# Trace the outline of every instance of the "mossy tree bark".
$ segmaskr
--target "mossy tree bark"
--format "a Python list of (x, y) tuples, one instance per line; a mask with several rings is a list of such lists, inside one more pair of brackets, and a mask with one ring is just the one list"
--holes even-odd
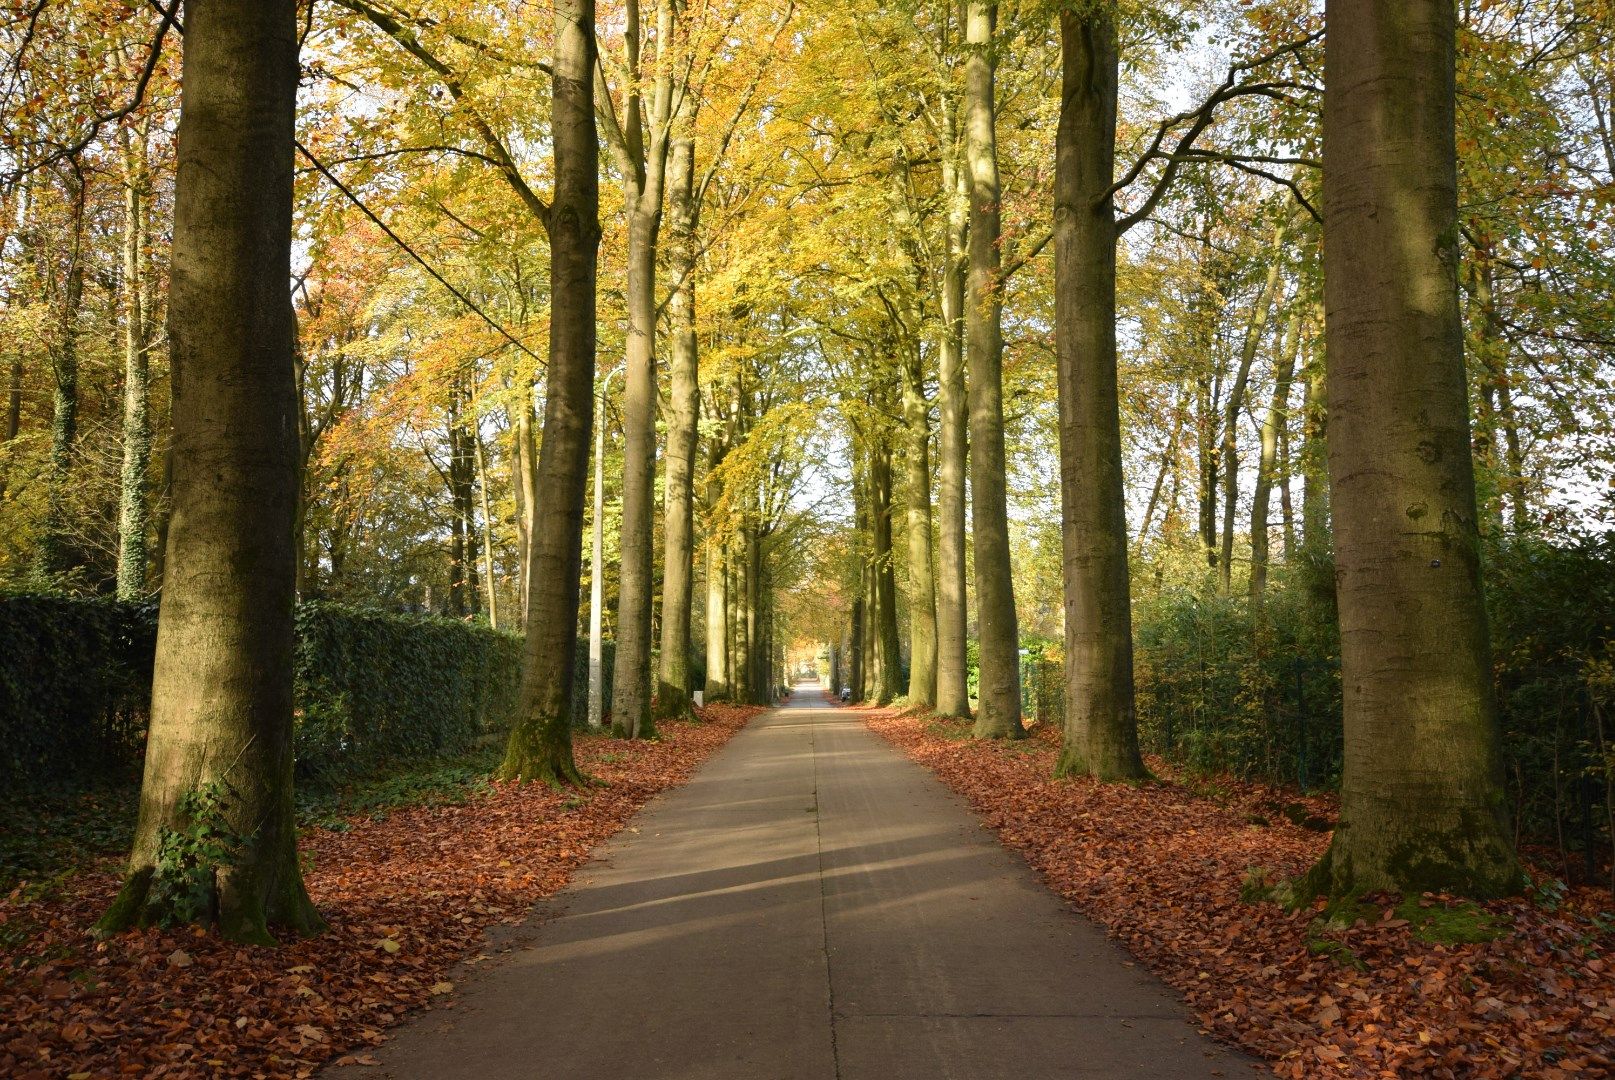
[(574, 762), (571, 738), (571, 707), (582, 558), (582, 535), (594, 401), (597, 260), (599, 239), (598, 143), (593, 96), (596, 50), (593, 0), (556, 0), (552, 99), (555, 194), (544, 216), (550, 243), (550, 272), (553, 295), (547, 388), (532, 528), (531, 579), (519, 710), (498, 775), (503, 779), (582, 784), (584, 778)]
[(1302, 894), (1439, 890), (1484, 897), (1512, 892), (1523, 884), (1507, 825), (1480, 564), (1457, 279), (1458, 245), (1455, 138), (1455, 9), (1447, 0), (1329, 0), (1324, 117), (1324, 230), (1329, 452), (1344, 693), (1345, 750), (1340, 821), (1324, 859), (1299, 883)]
[(123, 238), (124, 376), (123, 454), (120, 483), (117, 595), (126, 601), (144, 596), (148, 558), (147, 537), (149, 526), (149, 477), (152, 437), (149, 409), (149, 351), (151, 344), (146, 290), (149, 189), (146, 121), (142, 121), (133, 132), (124, 134), (123, 154), (125, 178)]
[(1002, 393), (1002, 353), (1001, 198), (996, 145), (995, 84), (997, 3), (987, 0), (969, 0), (966, 15), (965, 108), (966, 165), (969, 177), (969, 258), (965, 310), (965, 330), (970, 366), (968, 385), (972, 527), (974, 540), (979, 644), (979, 709), (973, 733), (979, 738), (1018, 738), (1024, 735), (1020, 714), (1019, 647), (1008, 531), (1006, 463)]
[(1128, 560), (1117, 376), (1115, 275), (1118, 232), (1112, 192), (1117, 103), (1118, 55), (1113, 15), (1091, 4), (1083, 12), (1061, 11), (1063, 90), (1056, 148), (1055, 213), (1056, 289), (1056, 343), (1060, 421), (1063, 569), (1065, 601), (1065, 732), (1056, 774), (1093, 775), (1109, 781), (1147, 776), (1138, 750), (1134, 695)]
[[(104, 932), (174, 920), (212, 924), (231, 940), (272, 944), (271, 925), (310, 935), (324, 926), (305, 892), (297, 857), (292, 795), (292, 674), (298, 431), (293, 365), (294, 321), (289, 290), (298, 27), (294, 0), (190, 0), (186, 14), (169, 312), (173, 373), (173, 512), (153, 678), (153, 699), (138, 823), (126, 884), (98, 927)], [(221, 844), (194, 844), (200, 829), (229, 835)]]

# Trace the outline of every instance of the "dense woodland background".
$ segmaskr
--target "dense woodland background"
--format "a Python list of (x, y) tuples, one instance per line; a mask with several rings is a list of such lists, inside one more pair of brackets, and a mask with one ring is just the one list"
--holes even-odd
[[(658, 152), (669, 192), (651, 315), (658, 351), (698, 350), (700, 387), (693, 484), (695, 516), (689, 686), (760, 701), (804, 661), (880, 703), (909, 694), (917, 596), (932, 590), (933, 504), (949, 459), (937, 440), (949, 277), (960, 271), (962, 27), (951, 5), (913, 0), (691, 1), (633, 57), (617, 5), (600, 6), (602, 229), (597, 393), (604, 498), (586, 509), (585, 537), (601, 518), (602, 621), (607, 640), (618, 633), (625, 535), (649, 570), (652, 650), (664, 648), (666, 479), (657, 464), (654, 505), (624, 531), (624, 355), (633, 339), (628, 249)], [(1119, 368), (1139, 716), (1144, 749), (1194, 769), (1326, 789), (1340, 780), (1342, 732), (1327, 470), (1318, 186), (1321, 13), (1305, 2), (1122, 4), (1118, 213), (1138, 218), (1117, 249)], [(311, 625), (321, 610), (356, 627), (366, 612), (445, 617), (507, 633), (522, 626), (539, 434), (552, 299), (546, 237), (526, 197), (550, 184), (550, 16), (531, 5), (333, 0), (303, 10), (294, 257), (301, 424), (297, 591)], [(1490, 625), (1515, 835), (1573, 880), (1607, 880), (1615, 801), (1615, 497), (1615, 12), (1601, 0), (1462, 1), (1457, 42), (1462, 308)], [(164, 8), (114, 0), (6, 5), (0, 104), (7, 134), (0, 188), (0, 613), (0, 723), (13, 773), (37, 777), (46, 751), (68, 772), (54, 729), (84, 674), (123, 660), (93, 643), (96, 606), (44, 605), (43, 596), (147, 605), (162, 593), (169, 496), (167, 289), (180, 48), (151, 49)], [(1060, 80), (1059, 41), (1046, 4), (1000, 5), (995, 49), (1009, 554), (1027, 714), (1057, 723), (1063, 617), (1050, 201)], [(70, 709), (75, 733), (139, 723), (140, 660), (111, 696)], [(656, 389), (661, 456), (689, 402), (664, 361)], [(330, 665), (317, 654), (299, 675), (310, 688)], [(497, 728), (507, 719), (493, 707), (471, 725)], [(596, 562), (586, 539), (582, 593)]]

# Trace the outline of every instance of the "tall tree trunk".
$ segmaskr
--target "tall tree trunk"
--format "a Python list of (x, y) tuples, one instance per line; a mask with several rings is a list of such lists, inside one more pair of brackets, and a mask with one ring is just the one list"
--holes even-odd
[[(650, 702), (654, 535), (653, 530), (657, 380), (655, 339), (657, 246), (662, 222), (672, 90), (670, 63), (658, 62), (649, 122), (650, 143), (643, 146), (639, 81), (645, 77), (638, 34), (639, 0), (628, 0), (627, 67), (634, 84), (627, 88), (623, 145), (618, 149), (623, 169), (624, 202), (628, 209), (627, 338), (625, 357), (623, 496), (620, 536), (619, 606), (613, 677), (613, 731), (623, 738), (652, 738), (655, 734)], [(656, 47), (659, 61), (665, 61), (674, 31), (674, 0), (659, 0)]]
[(977, 738), (1018, 738), (1024, 735), (1020, 714), (1019, 647), (1008, 532), (1006, 464), (1002, 388), (1000, 184), (996, 150), (994, 81), (997, 5), (993, 0), (968, 0), (966, 36), (966, 156), (970, 179), (969, 264), (965, 321), (970, 362), (969, 395), (970, 461), (979, 640), (979, 709), (974, 731)]
[(1302, 427), (1303, 441), (1300, 456), (1302, 475), (1301, 549), (1313, 557), (1328, 553), (1332, 546), (1329, 522), (1329, 488), (1327, 452), (1327, 408), (1325, 378), (1326, 346), (1323, 335), (1324, 320), (1320, 303), (1308, 323), (1319, 331), (1310, 350), (1304, 340)]
[[(1199, 536), (1207, 566), (1214, 569), (1218, 559), (1216, 500), (1219, 475), (1218, 463), (1219, 451), (1217, 428), (1218, 396), (1211, 373), (1206, 372), (1196, 377), (1196, 441), (1198, 473), (1197, 497)], [(1207, 362), (1211, 362), (1212, 354), (1209, 349), (1203, 355)]]
[(862, 701), (865, 677), (864, 666), (864, 602), (862, 592), (862, 585), (860, 580), (859, 592), (854, 596), (851, 607), (849, 630), (848, 661), (849, 672), (848, 677), (849, 696), (853, 702)]
[(693, 479), (699, 420), (699, 360), (694, 322), (695, 312), (696, 215), (694, 184), (694, 141), (680, 138), (672, 147), (669, 163), (670, 240), (670, 271), (677, 280), (669, 302), (671, 395), (667, 422), (664, 543), (663, 597), (656, 718), (692, 717), (690, 668), (694, 538), (693, 507)]
[(39, 546), (39, 568), (47, 575), (61, 574), (71, 569), (80, 561), (70, 538), (66, 498), (78, 436), (79, 380), (78, 337), (85, 279), (84, 244), (87, 193), (85, 181), (74, 162), (64, 179), (72, 215), (71, 236), (63, 286), (57, 339), (51, 349), (54, 388), (50, 454), (50, 484), (48, 493), (46, 518)]
[(1484, 897), (1514, 892), (1524, 883), (1508, 830), (1481, 574), (1457, 279), (1458, 233), (1455, 140), (1455, 8), (1446, 0), (1328, 0), (1324, 119), (1324, 246), (1328, 347), (1329, 458), (1334, 514), (1345, 731), (1340, 821), (1327, 854), (1301, 884), (1301, 893), (1445, 892)]
[(758, 661), (763, 644), (763, 625), (761, 621), (761, 608), (763, 597), (761, 541), (756, 524), (748, 524), (743, 531), (746, 569), (745, 573), (744, 614), (745, 645), (744, 666), (747, 672), (748, 702), (752, 704), (762, 704), (767, 702), (767, 688)]
[(605, 506), (604, 473), (606, 410), (606, 392), (611, 377), (609, 373), (602, 382), (598, 406), (596, 412), (591, 523), (592, 541), (590, 569), (590, 595), (587, 667), (587, 724), (591, 731), (600, 731), (604, 725), (604, 676), (603, 649), (604, 617), (604, 528)]
[(594, 397), (598, 220), (598, 150), (592, 78), (596, 63), (593, 0), (556, 0), (552, 103), (555, 193), (548, 217), (552, 311), (545, 416), (538, 471), (533, 530), (531, 601), (527, 619), (520, 707), (498, 775), (503, 779), (583, 783), (573, 757), (570, 725), (576, 651), (583, 519)]
[(936, 711), (942, 716), (969, 717), (968, 682), (966, 535), (967, 396), (963, 342), (966, 265), (970, 212), (967, 171), (959, 167), (955, 113), (951, 100), (945, 100), (943, 186), (948, 202), (941, 294), (942, 325), (939, 339), (938, 450), (937, 630)]
[(733, 700), (739, 703), (751, 703), (751, 685), (747, 662), (746, 625), (744, 615), (746, 584), (745, 546), (741, 535), (737, 533), (726, 545), (728, 554), (725, 561), (729, 574), (727, 623), (729, 630), (729, 668)]
[(1256, 298), (1246, 327), (1235, 377), (1224, 405), (1221, 448), (1219, 458), (1223, 474), (1224, 500), (1220, 558), (1218, 566), (1221, 591), (1226, 595), (1231, 593), (1235, 520), (1237, 516), (1239, 481), (1238, 446), (1239, 415), (1244, 403), (1250, 372), (1269, 322), (1282, 266), (1280, 257), (1288, 226), (1287, 219), (1278, 225), (1274, 233), (1265, 280)]
[[(214, 925), (231, 940), (271, 944), (270, 925), (309, 935), (324, 927), (303, 886), (297, 855), (292, 790), (293, 613), (296, 554), (292, 545), (298, 457), (290, 279), (294, 119), (298, 73), (296, 4), (291, 0), (193, 0), (187, 5), (169, 313), (173, 371), (174, 513), (153, 676), (153, 698), (139, 817), (126, 884), (98, 926), (104, 932), (174, 920)], [(193, 828), (217, 829), (232, 837), (229, 854), (175, 859), (163, 851), (165, 837)]]
[(144, 596), (147, 565), (147, 534), (149, 523), (149, 473), (152, 438), (149, 410), (149, 336), (146, 303), (146, 222), (148, 193), (146, 135), (144, 122), (133, 135), (125, 135), (125, 203), (123, 249), (124, 343), (125, 378), (123, 428), (123, 455), (120, 481), (119, 548), (117, 595), (126, 601)]
[(518, 544), (520, 549), (520, 579), (521, 618), (525, 627), (531, 604), (534, 523), (538, 516), (536, 450), (534, 443), (532, 386), (523, 380), (520, 404), (511, 413), (513, 482), (517, 513)]
[(906, 695), (909, 707), (929, 711), (936, 703), (937, 667), (937, 615), (935, 577), (933, 568), (929, 404), (926, 399), (920, 349), (912, 348), (904, 368), (903, 411), (907, 440), (905, 456), (907, 499), (907, 529), (911, 663)]
[[(1481, 429), (1476, 438), (1477, 444), (1482, 444), (1483, 459), (1492, 467), (1500, 497), (1509, 507), (1512, 527), (1516, 532), (1529, 525), (1531, 517), (1524, 491), (1524, 463), (1509, 376), (1503, 352), (1504, 342), (1494, 296), (1494, 270), (1490, 251), (1477, 247), (1470, 269), (1471, 288), (1480, 311), (1479, 350), (1482, 367), (1482, 399), (1484, 406)], [(1504, 444), (1502, 467), (1497, 467), (1495, 445), (1500, 433)], [(1501, 519), (1500, 508), (1496, 516)]]
[(1251, 515), (1251, 540), (1252, 550), (1249, 595), (1253, 602), (1260, 602), (1264, 594), (1270, 561), (1269, 516), (1272, 488), (1280, 470), (1278, 459), (1282, 433), (1289, 421), (1289, 400), (1299, 346), (1302, 308), (1297, 304), (1291, 313), (1284, 336), (1276, 354), (1272, 397), (1261, 424), (1260, 451)]
[(1063, 94), (1056, 148), (1055, 249), (1056, 253), (1056, 343), (1060, 416), (1063, 566), (1066, 660), (1065, 730), (1056, 775), (1092, 775), (1109, 781), (1147, 776), (1138, 749), (1134, 696), (1127, 537), (1117, 374), (1115, 279), (1118, 232), (1111, 195), (1117, 108), (1118, 51), (1111, 13), (1094, 7), (1083, 14), (1061, 11)]
[[(724, 556), (726, 548), (725, 539), (713, 533), (710, 524), (706, 541), (707, 561), (706, 576), (707, 590), (705, 698), (708, 702), (729, 699), (732, 695), (728, 650), (729, 574)], [(721, 482), (715, 474), (724, 457), (725, 446), (715, 437), (710, 444), (706, 484), (706, 499), (709, 515), (715, 511), (721, 497)]]
[(884, 433), (878, 433), (873, 441), (870, 458), (870, 482), (875, 624), (875, 644), (879, 676), (874, 695), (875, 704), (888, 705), (897, 695), (901, 664), (893, 550), (892, 495), (892, 453)]
[(474, 424), (467, 430), (472, 443), (473, 455), (476, 471), (482, 521), (482, 544), (484, 559), (484, 582), (486, 593), (486, 604), (490, 628), (500, 630), (494, 559), (494, 544), (493, 527), (488, 490), (488, 474), (485, 451), (478, 425)]

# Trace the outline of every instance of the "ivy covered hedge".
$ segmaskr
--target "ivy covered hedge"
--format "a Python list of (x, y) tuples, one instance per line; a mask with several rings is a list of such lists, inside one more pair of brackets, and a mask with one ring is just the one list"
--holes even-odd
[[(297, 609), (295, 716), (299, 772), (340, 773), (395, 758), (418, 758), (454, 752), (508, 728), (518, 701), (522, 645), (520, 636), (445, 618), (374, 611), (311, 601)], [(138, 777), (148, 717), (157, 617), (156, 604), (45, 595), (0, 595), (0, 778), (21, 782)], [(587, 646), (580, 640), (574, 690), (574, 723), (586, 721)], [(605, 682), (608, 708), (612, 649), (607, 642)]]
[(137, 771), (144, 742), (156, 631), (156, 605), (44, 595), (0, 595), (0, 775), (8, 779), (45, 781), (81, 775), (105, 775)]

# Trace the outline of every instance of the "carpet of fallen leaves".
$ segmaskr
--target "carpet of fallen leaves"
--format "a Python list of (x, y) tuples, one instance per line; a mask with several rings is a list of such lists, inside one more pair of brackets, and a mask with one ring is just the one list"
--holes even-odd
[[(1165, 762), (1149, 762), (1162, 781), (1137, 787), (1051, 778), (1058, 737), (1048, 730), (1014, 745), (977, 743), (936, 722), (890, 711), (866, 712), (869, 727), (924, 765), (969, 801), (1006, 845), (1019, 850), (1047, 882), (1185, 996), (1210, 1033), (1270, 1060), (1281, 1077), (1559, 1078), (1615, 1075), (1615, 939), (1592, 919), (1601, 898), (1590, 890), (1570, 897), (1553, 913), (1524, 900), (1486, 904), (1491, 915), (1510, 923), (1506, 935), (1485, 944), (1437, 945), (1418, 940), (1390, 908), (1343, 931), (1323, 934), (1312, 925), (1320, 907), (1289, 914), (1275, 904), (1241, 902), (1241, 885), (1249, 867), (1288, 877), (1307, 869), (1327, 845), (1329, 836), (1272, 813), (1273, 805), (1303, 803), (1315, 826), (1332, 822), (1336, 807), (1329, 798), (1305, 798), (1246, 783), (1220, 781), (1212, 798), (1172, 779)], [(1332, 956), (1308, 951), (1322, 940), (1339, 943)], [(1445, 897), (1424, 897), (1423, 905), (1445, 904)]]
[(561, 888), (593, 847), (617, 831), (653, 796), (679, 783), (761, 709), (715, 705), (702, 710), (703, 723), (665, 723), (658, 743), (628, 743), (598, 736), (580, 737), (576, 754), (585, 771), (605, 784), (584, 792), (556, 792), (539, 785), (496, 785), (492, 793), (458, 806), (398, 809), (380, 821), (353, 821), (350, 831), (306, 830), (301, 839), (308, 888), (332, 929), (319, 937), (271, 949), (231, 945), (214, 935), (182, 930), (135, 932), (97, 943), (87, 933), (118, 885), (114, 866), (83, 873), (49, 899), (28, 899), (22, 889), (0, 900), (0, 1076), (21, 1080), (49, 1077), (289, 1077), (310, 1075), (323, 1062), (373, 1064), (368, 1052), (406, 1012), (451, 998), (450, 967), (476, 953), (488, 925), (520, 922), (535, 902)]

